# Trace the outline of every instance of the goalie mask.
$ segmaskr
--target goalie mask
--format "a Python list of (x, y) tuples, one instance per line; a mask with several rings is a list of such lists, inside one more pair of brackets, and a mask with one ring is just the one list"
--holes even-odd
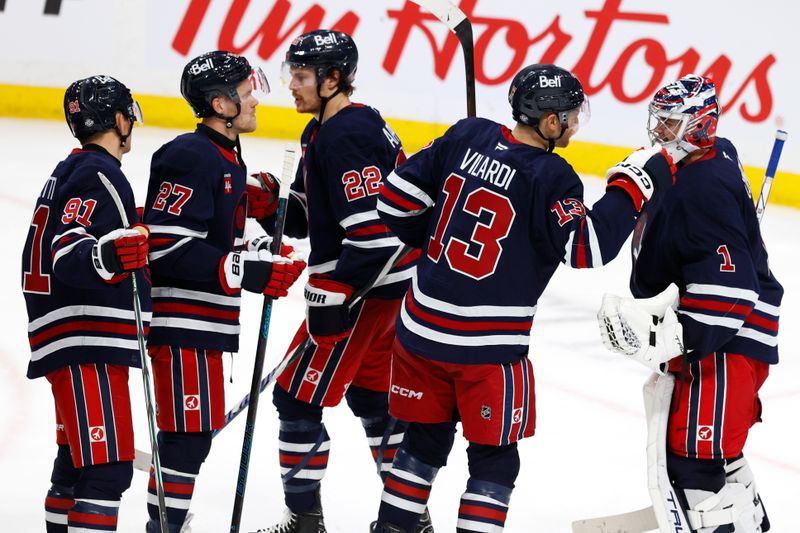
[(687, 153), (712, 147), (715, 140), (717, 124), (720, 111), (714, 84), (709, 78), (690, 74), (660, 89), (655, 95), (649, 106), (649, 113), (647, 129), (651, 144), (658, 143), (668, 149), (672, 146)]

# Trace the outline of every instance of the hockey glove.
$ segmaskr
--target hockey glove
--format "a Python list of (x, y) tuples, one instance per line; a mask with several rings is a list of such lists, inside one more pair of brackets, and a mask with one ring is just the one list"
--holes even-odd
[(125, 273), (144, 267), (146, 263), (149, 250), (148, 243), (149, 229), (141, 224), (136, 224), (130, 228), (114, 230), (101, 237), (93, 247), (92, 251), (93, 265), (102, 279), (110, 283), (116, 283), (122, 280)]
[(671, 155), (665, 150), (659, 146), (648, 148), (641, 148), (628, 156), (621, 162), (608, 169), (606, 176), (608, 184), (607, 189), (614, 187), (620, 187), (630, 196), (637, 211), (641, 211), (645, 203), (651, 199), (654, 194), (662, 194), (674, 185), (676, 168)]
[[(270, 247), (273, 241), (272, 236), (265, 234), (249, 241), (247, 243), (246, 247), (248, 251), (270, 251)], [(287, 244), (281, 243), (280, 255), (295, 260), (303, 260), (304, 258), (301, 253), (296, 252), (292, 246)]]
[(663, 375), (666, 369), (666, 362), (684, 352), (682, 327), (675, 312), (679, 299), (678, 287), (672, 284), (666, 290), (652, 298), (638, 299), (622, 297), (605, 293), (598, 315), (598, 320), (602, 341), (609, 350), (626, 356)]
[(353, 287), (349, 285), (318, 274), (313, 274), (306, 285), (304, 293), (307, 304), (307, 328), (314, 342), (320, 347), (331, 348), (338, 342), (348, 337), (353, 325), (350, 319), (350, 312), (348, 302), (353, 292)]
[(233, 294), (240, 288), (251, 292), (260, 293), (273, 298), (279, 298), (288, 294), (288, 290), (301, 274), (307, 264), (303, 261), (294, 261), (288, 257), (273, 255), (266, 251), (244, 251), (240, 252), (232, 252), (223, 257), (220, 263), (220, 281), (223, 288), (228, 294)]
[(247, 179), (248, 211), (248, 216), (260, 220), (273, 216), (277, 210), (278, 202), (279, 182), (275, 176), (267, 172), (258, 172), (250, 175)]

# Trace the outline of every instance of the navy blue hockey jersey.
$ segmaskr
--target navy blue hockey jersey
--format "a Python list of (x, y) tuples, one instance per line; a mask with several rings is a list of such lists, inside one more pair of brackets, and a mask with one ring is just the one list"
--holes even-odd
[(659, 205), (647, 205), (637, 225), (632, 243), (633, 265), (631, 290), (635, 297), (650, 297), (660, 292), (673, 282), (679, 286), (681, 296), (678, 315), (684, 330), (684, 340), (692, 362), (715, 351), (743, 354), (768, 363), (778, 362), (777, 341), (779, 311), (783, 290), (769, 269), (767, 252), (762, 239), (750, 189), (734, 147), (727, 139), (717, 138), (713, 150), (703, 158), (680, 169), (677, 174), (675, 187), (664, 195)]
[[(405, 157), (400, 140), (375, 109), (361, 104), (351, 104), (320, 125), (315, 118), (309, 122), (301, 137), (302, 157), (294, 182), (284, 231), (286, 235), (299, 238), (309, 236), (311, 249), (308, 265), (309, 274), (326, 274), (336, 280), (360, 288), (384, 265), (401, 242), (379, 218), (376, 208), (377, 195), (382, 181)], [(369, 297), (400, 298), (404, 293), (414, 268), (413, 261), (403, 261), (369, 292)]]
[[(133, 193), (117, 159), (98, 146), (88, 145), (83, 149), (76, 149), (58, 165), (45, 183), (36, 204), (22, 257), (22, 284), (29, 320), (28, 333), (31, 350), (31, 358), (27, 374), (29, 378), (37, 378), (67, 365), (87, 363), (106, 363), (137, 367), (141, 364), (138, 346), (134, 313), (132, 282), (128, 274), (118, 283), (108, 283), (101, 278), (92, 263), (92, 249), (100, 237), (124, 226), (117, 206), (97, 174), (104, 174), (117, 191), (130, 223), (138, 221)], [(145, 328), (150, 318), (150, 281), (144, 272), (137, 271), (137, 278)]]
[(163, 146), (153, 155), (144, 218), (151, 231), (149, 258), (153, 277), (153, 318), (149, 341), (150, 345), (167, 345), (238, 352), (240, 289), (228, 293), (220, 281), (220, 263), (226, 254), (242, 248), (247, 207), (246, 186), (246, 172), (234, 147), (235, 143), (204, 125), (198, 125), (196, 132), (181, 135)]
[(423, 248), (417, 272), (400, 313), (396, 336), (409, 351), (437, 360), (473, 364), (511, 362), (528, 353), (531, 327), (539, 298), (561, 261), (575, 268), (598, 267), (614, 258), (636, 223), (637, 212), (629, 196), (619, 188), (612, 188), (589, 210), (583, 204), (583, 185), (571, 166), (558, 155), (518, 142), (506, 127), (489, 120), (475, 118), (462, 120), (388, 176), (377, 207), (382, 219), (406, 243)]

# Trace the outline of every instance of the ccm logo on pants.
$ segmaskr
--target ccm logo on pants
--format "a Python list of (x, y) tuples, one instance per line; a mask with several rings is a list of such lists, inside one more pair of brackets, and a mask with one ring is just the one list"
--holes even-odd
[(418, 392), (402, 387), (395, 385), (391, 385), (391, 393), (406, 397), (413, 399), (417, 399), (421, 400), (423, 396), (423, 392)]

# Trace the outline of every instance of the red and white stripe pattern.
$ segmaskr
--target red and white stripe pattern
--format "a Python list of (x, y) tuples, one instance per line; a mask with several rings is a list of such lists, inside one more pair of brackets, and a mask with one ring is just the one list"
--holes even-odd
[(75, 499), (75, 503), (68, 513), (68, 533), (91, 533), (99, 531), (116, 531), (117, 527), (117, 520), (120, 501), (108, 500), (80, 499)]
[(281, 474), (286, 494), (308, 493), (316, 490), (327, 469), (330, 447), (330, 440), (326, 431), (322, 425), (316, 425), (300, 431), (293, 431), (290, 423), (281, 423), (281, 429), (279, 433), (279, 457)]
[(128, 367), (116, 365), (96, 364), (81, 364), (62, 368), (47, 375), (53, 390), (59, 423), (63, 424), (69, 445), (74, 466), (80, 468), (92, 465), (133, 460), (134, 454), (132, 421), (128, 382)]
[(52, 242), (51, 251), (52, 249), (52, 266), (54, 270), (58, 260), (64, 257), (76, 247), (80, 243), (88, 240), (94, 242), (98, 241), (94, 236), (86, 232), (85, 228), (81, 227), (74, 227), (63, 233), (54, 236)]
[[(83, 348), (90, 351), (95, 349), (110, 348), (124, 349), (138, 352), (135, 318), (133, 310), (105, 306), (83, 305), (72, 305), (58, 308), (30, 322), (28, 328), (29, 341), (31, 348), (31, 361), (36, 362), (52, 355), (59, 356), (59, 351), (71, 348)], [(152, 313), (142, 313), (146, 334)]]
[(241, 300), (241, 296), (228, 296), (200, 291), (168, 287), (158, 287), (152, 289), (154, 319), (151, 324), (151, 328), (164, 328), (186, 330), (189, 334), (198, 332), (238, 336), (240, 332), (239, 313)]
[[(189, 509), (197, 475), (168, 468), (161, 466), (168, 524), (183, 524)], [(151, 466), (148, 487), (147, 504), (149, 515), (156, 518), (159, 516), (158, 499), (154, 470)]]
[[(502, 533), (507, 514), (511, 490), (506, 488), (507, 493), (499, 494), (495, 484), (495, 490), (490, 491), (486, 494), (469, 488), (461, 497), (456, 532), (461, 533), (475, 532), (484, 533)], [(482, 483), (470, 480), (469, 486), (478, 486)], [(505, 501), (501, 501), (500, 496), (504, 497)]]
[(187, 244), (193, 239), (205, 240), (209, 232), (194, 230), (175, 225), (147, 225), (150, 232), (149, 244), (150, 248), (150, 252), (149, 257), (150, 261), (155, 261), (175, 252), (183, 246)]
[(530, 331), (537, 306), (506, 306), (488, 305), (460, 306), (428, 296), (419, 287), (418, 280), (414, 278), (409, 292), (401, 309), (401, 322), (411, 332), (430, 341), (451, 346), (473, 347), (511, 345), (527, 348), (530, 340)]
[(390, 229), (380, 221), (377, 210), (371, 210), (353, 214), (340, 221), (340, 224), (345, 231), (346, 236), (342, 243), (343, 246), (350, 246), (358, 248), (368, 248), (399, 247), (402, 243), (392, 234)]
[(199, 432), (219, 429), (224, 426), (224, 377), (222, 359), (222, 353), (218, 351), (164, 346), (155, 346), (148, 349), (153, 362), (156, 401), (158, 408), (157, 420), (159, 428), (164, 431), (179, 432)]
[(680, 302), (678, 312), (700, 323), (713, 326), (719, 326), (735, 330), (739, 330), (752, 311), (758, 299), (758, 295), (755, 291), (722, 285), (704, 284), (689, 284)]
[(591, 217), (587, 216), (583, 216), (573, 223), (573, 229), (570, 233), (565, 248), (565, 263), (574, 268), (593, 268), (602, 266), (604, 265), (600, 244)]
[(425, 511), (434, 479), (438, 469), (425, 464), (401, 449), (397, 454), (393, 465), (384, 483), (384, 488), (381, 498), (381, 504), (380, 517), (387, 517), (399, 513), (403, 515), (409, 514), (421, 516)]
[(377, 210), (391, 216), (403, 218), (417, 216), (427, 209), (433, 206), (433, 200), (428, 194), (414, 184), (408, 181), (392, 171), (385, 179), (380, 189), (380, 194), (377, 201)]
[(68, 512), (74, 504), (73, 493), (72, 488), (52, 486), (49, 490), (45, 502), (45, 518), (48, 531), (56, 531), (59, 527), (66, 529), (68, 522)]

